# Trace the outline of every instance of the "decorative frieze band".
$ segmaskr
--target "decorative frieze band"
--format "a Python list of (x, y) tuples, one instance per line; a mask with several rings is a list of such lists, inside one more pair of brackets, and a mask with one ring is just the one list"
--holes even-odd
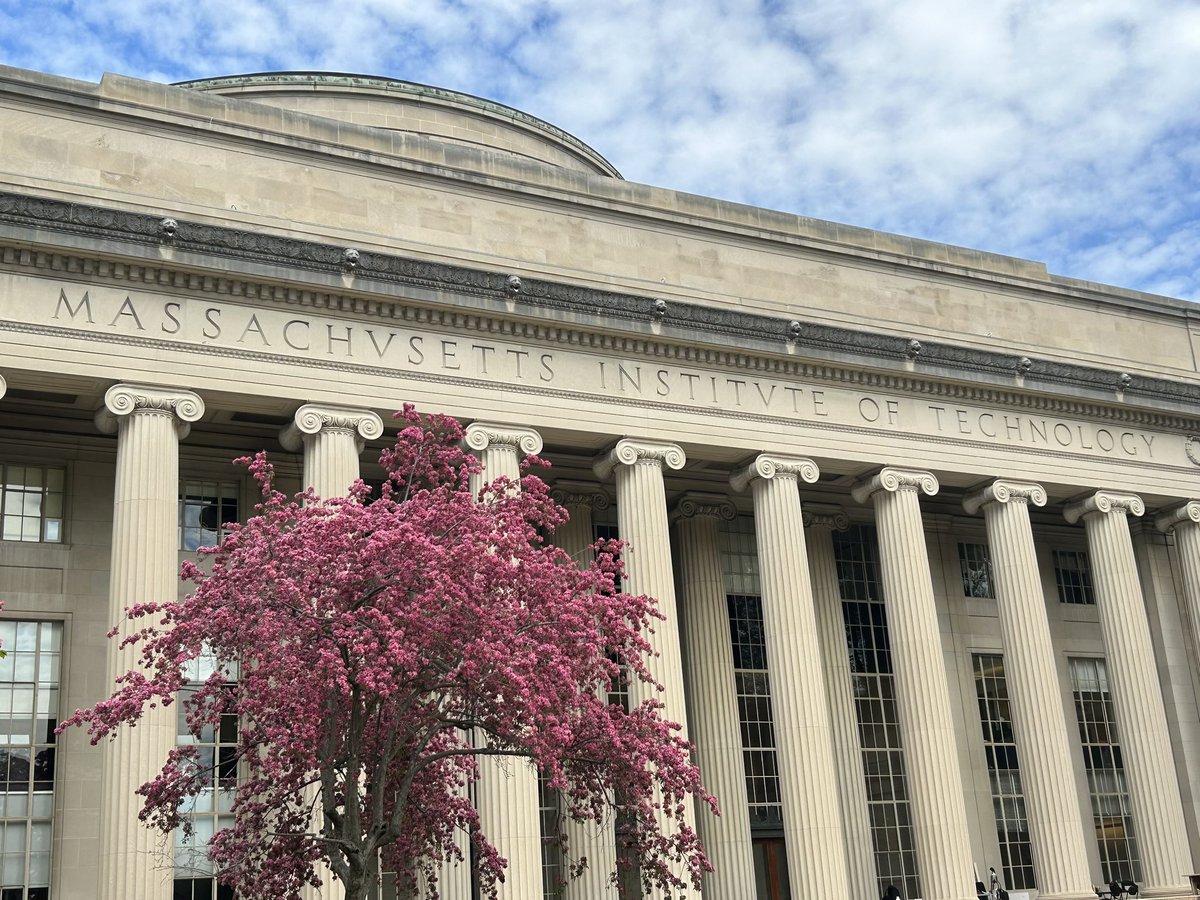
[[(164, 214), (174, 222), (172, 245), (185, 250), (342, 275), (345, 267), (345, 247), (188, 221), (169, 212), (149, 214), (91, 206), (0, 191), (0, 222), (48, 233), (70, 233), (157, 247), (163, 240)], [(758, 342), (738, 348), (737, 354), (757, 353), (776, 342), (796, 349), (801, 345), (867, 360), (882, 358), (902, 362), (911, 358), (912, 336), (870, 333), (818, 323), (806, 323), (742, 311), (676, 301), (671, 304), (670, 321), (680, 334), (692, 330)], [(1200, 385), (1143, 376), (1126, 385), (1114, 371), (922, 340), (918, 357), (922, 368), (979, 372), (1019, 379), (1013, 385), (1028, 387), (1032, 378), (1050, 384), (1065, 384), (1094, 391), (1101, 397), (1134, 391), (1143, 396), (1184, 403), (1200, 400)], [(378, 253), (361, 253), (354, 270), (356, 278), (381, 280), (464, 294), (510, 300), (512, 273), (483, 271)], [(548, 310), (646, 322), (656, 321), (660, 298), (632, 295), (519, 276), (521, 302)], [(908, 390), (971, 396), (975, 389), (922, 379), (880, 375), (882, 385)], [(150, 281), (211, 290), (210, 284), (230, 282), (226, 277), (162, 270)], [(25, 247), (0, 249), (2, 261), (33, 264), (63, 255)], [(330, 305), (381, 309), (392, 306), (389, 302), (322, 294)], [(838, 367), (801, 365), (775, 359), (787, 372), (828, 378)], [(87, 273), (108, 266), (126, 264), (80, 257), (74, 263), (56, 268)], [(313, 293), (302, 287), (252, 285), (295, 298)], [(1002, 391), (997, 399), (1023, 405), (1035, 403), (1030, 396)], [(1094, 414), (1108, 417), (1138, 412), (1098, 406)], [(1069, 401), (1042, 397), (1036, 403), (1055, 410)], [(995, 385), (987, 386), (988, 395), (996, 398)], [(133, 265), (150, 273), (151, 266)], [(1076, 411), (1088, 414), (1083, 404)]]
[(730, 522), (737, 517), (737, 509), (731, 500), (725, 495), (699, 492), (687, 492), (678, 499), (670, 512), (674, 520), (707, 517)]
[(114, 385), (105, 393), (104, 406), (95, 415), (95, 424), (100, 431), (111, 435), (118, 431), (120, 418), (133, 414), (141, 413), (170, 416), (175, 419), (176, 430), (181, 439), (187, 435), (191, 423), (199, 420), (205, 412), (204, 401), (194, 392), (164, 387), (122, 383)]
[(931, 472), (890, 467), (884, 467), (880, 471), (857, 482), (851, 489), (852, 496), (857, 503), (865, 503), (875, 494), (881, 491), (893, 492), (902, 491), (922, 492), (930, 496), (935, 495), (939, 489), (938, 480)]
[(760, 454), (749, 466), (732, 474), (730, 478), (731, 486), (737, 491), (744, 491), (748, 485), (757, 479), (793, 479), (813, 484), (819, 479), (819, 470), (815, 462), (808, 458), (766, 454)]
[(999, 480), (968, 494), (962, 503), (967, 513), (974, 514), (986, 504), (995, 502), (999, 503), (1022, 502), (1041, 507), (1047, 503), (1047, 495), (1045, 489), (1037, 483)]
[(1129, 493), (1102, 490), (1068, 504), (1064, 510), (1064, 515), (1068, 522), (1073, 524), (1089, 514), (1099, 513), (1108, 514), (1113, 512), (1141, 517), (1145, 512), (1145, 502), (1137, 495)]
[(539, 433), (533, 429), (512, 425), (483, 422), (469, 424), (465, 431), (465, 444), (472, 450), (479, 452), (496, 446), (511, 447), (517, 453), (527, 455), (536, 455), (543, 449), (543, 442)]
[(593, 463), (593, 469), (598, 478), (608, 480), (617, 466), (622, 465), (651, 464), (675, 470), (683, 469), (686, 461), (686, 454), (679, 445), (654, 440), (638, 438), (623, 438), (608, 452), (600, 455)]
[(303, 447), (304, 437), (318, 434), (322, 431), (339, 431), (354, 434), (361, 453), (364, 441), (379, 438), (383, 433), (383, 423), (381, 417), (372, 411), (359, 408), (329, 404), (304, 404), (294, 413), (293, 421), (281, 431), (279, 439), (284, 448), (291, 452), (299, 452)]

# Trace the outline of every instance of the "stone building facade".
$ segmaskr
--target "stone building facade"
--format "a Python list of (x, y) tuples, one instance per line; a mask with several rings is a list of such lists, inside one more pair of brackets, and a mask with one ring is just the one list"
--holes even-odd
[[(1010, 890), (1079, 899), (1110, 879), (1138, 881), (1145, 896), (1184, 897), (1200, 846), (1200, 412), (1200, 321), (1191, 304), (1051, 275), (1039, 264), (634, 184), (575, 137), (519, 111), (463, 94), (384, 79), (290, 73), (163, 85), (107, 74), (98, 85), (0, 67), (0, 641), (0, 734), (8, 779), (0, 794), (0, 899), (221, 898), (195, 846), (161, 846), (137, 825), (133, 791), (177, 740), (199, 741), (218, 763), (231, 734), (182, 735), (170, 716), (96, 749), (78, 731), (54, 739), (54, 722), (105, 695), (123, 660), (104, 635), (129, 600), (174, 595), (177, 563), (249, 508), (250, 492), (232, 457), (267, 447), (292, 485), (338, 493), (356, 476), (374, 477), (388, 413), (407, 401), (460, 417), (490, 473), (509, 471), (526, 452), (544, 455), (573, 522), (557, 538), (574, 549), (605, 533), (631, 540), (629, 587), (658, 596), (670, 618), (656, 636), (667, 711), (687, 726), (703, 771), (726, 814), (699, 824), (716, 868), (703, 897), (871, 900), (893, 883), (906, 899), (965, 900), (992, 865)], [(505, 900), (617, 897), (602, 877), (553, 888), (561, 862), (542, 847), (541, 820), (555, 814), (532, 772), (486, 773), (477, 802), (513, 865)], [(616, 855), (611, 829), (573, 833), (599, 870)], [(220, 784), (195, 802), (198, 834), (222, 824)], [(470, 900), (469, 877), (446, 873), (452, 900)]]

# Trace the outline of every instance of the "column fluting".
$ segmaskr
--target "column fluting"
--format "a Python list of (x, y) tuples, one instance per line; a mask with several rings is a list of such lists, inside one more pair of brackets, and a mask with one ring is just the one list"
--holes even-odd
[(809, 459), (764, 454), (730, 479), (734, 489), (752, 488), (761, 585), (768, 672), (779, 772), (790, 883), (798, 890), (818, 890), (828, 900), (845, 900), (849, 895), (838, 783), (835, 773), (832, 738), (799, 494), (799, 481), (816, 482), (818, 467)]
[[(531, 762), (521, 758), (485, 757), (479, 760), (480, 775), (476, 787), (476, 803), (483, 833), (507, 860), (504, 883), (497, 886), (499, 900), (523, 900), (542, 897), (542, 844), (538, 776)], [(503, 476), (516, 484), (520, 477), (520, 455), (537, 455), (543, 446), (540, 436), (535, 430), (519, 426), (480, 422), (466, 426), (465, 443), (478, 456), (483, 467), (482, 473), (472, 477), (472, 489), (477, 493), (482, 486)]]
[(1185, 824), (1162, 693), (1132, 544), (1128, 515), (1141, 516), (1145, 510), (1142, 499), (1134, 494), (1099, 491), (1068, 506), (1064, 512), (1068, 522), (1084, 521), (1110, 682), (1114, 695), (1118, 734), (1134, 818), (1135, 832), (1143, 868), (1144, 893), (1149, 896), (1188, 896), (1186, 874), (1192, 871)]
[[(627, 542), (623, 555), (626, 574), (624, 589), (628, 592), (653, 596), (666, 620), (654, 622), (653, 632), (645, 635), (657, 654), (645, 660), (651, 675), (665, 689), (660, 693), (636, 680), (630, 686), (630, 702), (635, 706), (648, 699), (656, 699), (664, 705), (663, 718), (681, 725), (680, 736), (687, 741), (689, 735), (685, 704), (678, 620), (663, 472), (663, 468), (681, 469), (687, 458), (678, 445), (649, 440), (623, 438), (613, 449), (596, 460), (593, 467), (597, 476), (605, 480), (615, 474), (620, 539)], [(695, 900), (700, 893), (690, 888), (668, 893), (655, 888), (646, 900)], [(695, 825), (694, 804), (689, 796), (684, 801), (684, 819), (691, 827)], [(659, 825), (665, 834), (675, 830), (676, 823), (659, 812)], [(686, 881), (685, 872), (678, 873)]]
[(864, 770), (845, 629), (845, 622), (833, 544), (833, 531), (844, 531), (850, 523), (844, 511), (836, 507), (816, 507), (806, 504), (803, 511), (813, 596), (823, 664), (835, 769), (837, 773), (849, 890), (851, 898), (870, 898), (879, 893)]
[[(567, 883), (564, 894), (565, 900), (610, 900), (618, 895), (612, 880), (617, 858), (614, 820), (610, 817), (600, 821), (577, 821), (568, 817), (564, 824), (570, 857), (575, 860), (586, 856), (587, 866), (581, 874)], [(551, 492), (553, 498), (569, 512), (570, 520), (556, 530), (553, 536), (555, 544), (566, 552), (583, 568), (591, 562), (594, 533), (593, 511), (606, 509), (612, 504), (608, 494), (597, 485), (571, 482), (557, 482)]]
[[(360, 477), (360, 456), (366, 440), (381, 437), (384, 423), (379, 415), (370, 410), (333, 404), (304, 404), (294, 413), (293, 421), (280, 432), (279, 439), (285, 450), (303, 453), (303, 487), (312, 489), (318, 500), (344, 497), (353, 483)], [(336, 900), (344, 895), (344, 888), (328, 865), (317, 865), (321, 887), (306, 885), (301, 892), (303, 900)], [(320, 833), (324, 826), (323, 813), (318, 802), (314, 827)], [(313, 801), (319, 788), (313, 787)]]
[(1174, 533), (1175, 548), (1182, 576), (1191, 634), (1192, 647), (1200, 660), (1200, 500), (1191, 500), (1161, 513), (1155, 519), (1156, 528), (1165, 533)]
[(963, 900), (974, 897), (971, 849), (947, 676), (918, 494), (935, 495), (939, 485), (932, 473), (885, 467), (876, 475), (859, 482), (851, 492), (858, 503), (873, 499), (881, 554), (881, 569), (901, 732), (914, 823), (914, 840), (924, 900)]
[(714, 870), (703, 880), (702, 893), (707, 900), (740, 900), (755, 877), (738, 705), (726, 591), (722, 566), (719, 533), (720, 522), (735, 519), (736, 509), (726, 496), (687, 492), (675, 503), (674, 514), (681, 575), (680, 613), (683, 636), (683, 661), (689, 692), (689, 720), (697, 761), (706, 788), (720, 801), (721, 817), (702, 815), (697, 822), (699, 835)]
[(1004, 653), (1004, 667), (1027, 814), (1037, 882), (1042, 898), (1081, 898), (1093, 896), (1087, 860), (1087, 847), (1072, 765), (1068, 722), (1062, 699), (1029, 514), (1029, 504), (1044, 506), (1046, 491), (1037, 484), (999, 480), (967, 496), (963, 505), (968, 513), (984, 512)]
[[(109, 596), (109, 620), (115, 624), (122, 623), (126, 606), (149, 601), (169, 602), (176, 598), (179, 476), (178, 443), (204, 412), (204, 402), (193, 392), (119, 383), (108, 390), (95, 422), (101, 431), (118, 435)], [(156, 777), (176, 744), (176, 709), (157, 707), (145, 711), (136, 728), (119, 730), (114, 740), (102, 744), (102, 779), (99, 887), (99, 900), (169, 900), (172, 895), (171, 846), (162, 835), (143, 826), (137, 818), (142, 804), (134, 790)], [(119, 674), (139, 668), (139, 648), (120, 648), (116, 639), (108, 643), (107, 672), (110, 685)]]

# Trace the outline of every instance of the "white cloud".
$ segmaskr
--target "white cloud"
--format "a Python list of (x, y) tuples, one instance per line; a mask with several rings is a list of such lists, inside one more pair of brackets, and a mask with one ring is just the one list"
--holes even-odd
[(32, 3), (0, 0), (0, 54), (11, 64), (95, 80), (105, 70), (164, 80), (286, 68), (366, 72), (438, 84), (510, 103), (574, 132), (636, 180), (855, 224), (1044, 260), (1052, 271), (1200, 300), (1200, 275), (1193, 250), (1200, 231), (1200, 10), (1189, 0), (1077, 0), (1072, 3), (1019, 0), (812, 0), (802, 3), (714, 0), (679, 2), (548, 0), (288, 0), (203, 0), (177, 5), (125, 0)]

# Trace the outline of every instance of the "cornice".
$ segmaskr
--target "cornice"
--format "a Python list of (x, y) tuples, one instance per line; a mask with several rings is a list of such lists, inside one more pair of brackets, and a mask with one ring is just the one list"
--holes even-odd
[[(1200, 383), (1190, 383), (939, 342), (917, 340), (907, 335), (866, 331), (675, 300), (612, 291), (447, 264), (156, 215), (93, 206), (0, 191), (0, 223), (34, 231), (40, 240), (57, 233), (154, 250), (154, 260), (125, 262), (77, 252), (0, 246), (0, 264), (276, 303), (487, 332), (702, 365), (719, 366), (813, 380), (849, 383), (886, 390), (1184, 430), (1200, 428), (1197, 417), (1111, 405), (1130, 401), (1184, 406), (1200, 402)], [(307, 272), (325, 284), (315, 286), (283, 285), (225, 270), (202, 274), (157, 256), (164, 247), (175, 253), (200, 255)], [(444, 303), (473, 297), (474, 308), (427, 308), (415, 301), (363, 295), (398, 288), (423, 288)], [(1025, 393), (1064, 390), (1084, 393), (1083, 398)], [(734, 349), (696, 346), (688, 340), (709, 342)], [(971, 379), (976, 383), (947, 383), (937, 378)], [(864, 371), (846, 366), (890, 368), (894, 371)], [(494, 303), (495, 314), (478, 307)], [(624, 323), (626, 334), (612, 333)]]

